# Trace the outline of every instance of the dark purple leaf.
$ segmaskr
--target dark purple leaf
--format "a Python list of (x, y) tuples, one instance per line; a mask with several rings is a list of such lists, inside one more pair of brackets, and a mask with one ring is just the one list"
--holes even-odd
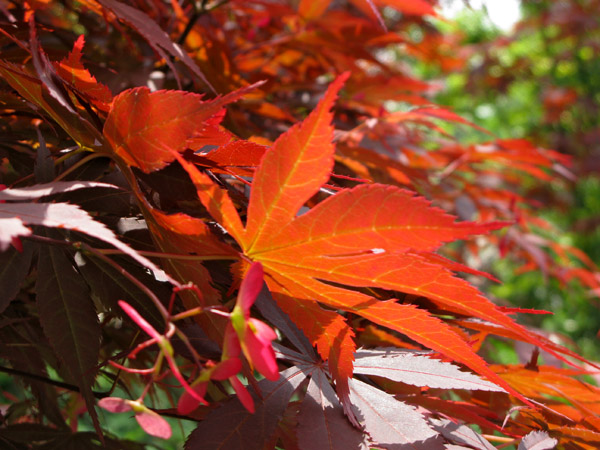
[(0, 428), (0, 437), (4, 438), (12, 442), (19, 443), (30, 444), (33, 442), (53, 440), (53, 439), (70, 434), (70, 430), (52, 428), (40, 424), (28, 423), (19, 423)]
[(56, 169), (50, 152), (47, 146), (44, 138), (38, 126), (36, 127), (37, 137), (38, 135), (39, 146), (36, 153), (36, 162), (34, 168), (34, 173), (36, 182), (41, 183), (51, 182), (55, 177), (55, 171)]
[(556, 439), (549, 436), (547, 432), (543, 431), (533, 431), (524, 436), (518, 447), (518, 450), (550, 450), (555, 448), (558, 443)]
[(504, 392), (502, 388), (471, 373), (461, 371), (457, 366), (431, 358), (425, 355), (393, 348), (370, 350), (360, 350), (356, 352), (355, 357), (354, 373), (380, 376), (395, 381), (418, 386), (427, 386), (431, 388), (452, 389), (465, 389)]
[(253, 395), (256, 409), (254, 414), (248, 412), (242, 405), (237, 398), (232, 399), (219, 408), (209, 413), (206, 418), (190, 435), (184, 447), (188, 450), (212, 450), (218, 448), (233, 450), (262, 450), (264, 443), (268, 441), (275, 431), (277, 425), (288, 405), (291, 396), (300, 383), (306, 378), (306, 374), (294, 366), (282, 372), (278, 381), (263, 380), (258, 383), (262, 398)]
[(443, 449), (442, 445), (436, 438), (437, 434), (428, 424), (424, 417), (413, 407), (397, 400), (391, 395), (353, 378), (350, 382), (350, 398), (357, 418), (371, 438), (377, 445), (389, 449), (402, 449), (404, 444), (410, 444), (407, 448), (423, 450), (430, 450)]
[(10, 248), (4, 252), (0, 252), (0, 313), (2, 313), (19, 292), (21, 283), (25, 279), (29, 272), (32, 257), (35, 247), (34, 243), (25, 242), (23, 245), (23, 252), (18, 252), (15, 248)]
[[(37, 322), (28, 323), (18, 322), (11, 326), (6, 323), (11, 321), (6, 313), (3, 326), (0, 330), (0, 357), (10, 361), (12, 368), (39, 376), (43, 379), (48, 377), (47, 366), (57, 366), (56, 362), (52, 356), (52, 351), (46, 343), (46, 339)], [(24, 382), (38, 402), (39, 411), (54, 424), (59, 427), (66, 426), (58, 401), (58, 393), (55, 387), (33, 378), (29, 379), (23, 378)], [(28, 342), (35, 342), (36, 346), (22, 346), (23, 341)]]
[(296, 364), (305, 368), (311, 370), (315, 367), (315, 362), (307, 359), (306, 355), (295, 351), (278, 343), (275, 342), (272, 344), (277, 358), (285, 359)]
[(163, 59), (168, 64), (177, 78), (177, 72), (170, 59), (165, 53), (166, 50), (172, 57), (179, 59), (199, 78), (209, 87), (212, 92), (216, 93), (215, 89), (206, 78), (192, 58), (178, 45), (172, 41), (166, 32), (147, 15), (138, 9), (115, 0), (98, 0), (99, 3), (112, 12), (121, 20), (127, 23), (140, 33)]
[(123, 257), (116, 257), (112, 258), (121, 268), (124, 272), (95, 256), (96, 255), (77, 255), (76, 260), (79, 271), (90, 288), (92, 293), (101, 303), (104, 309), (110, 309), (117, 314), (124, 317), (122, 309), (117, 305), (117, 300), (124, 300), (139, 311), (157, 330), (164, 326), (164, 320), (154, 305), (148, 301), (147, 294), (143, 292), (123, 274), (128, 273), (143, 283), (159, 298), (167, 302), (171, 293), (168, 284), (156, 281), (153, 276), (145, 272), (145, 269), (127, 260)]
[(288, 315), (282, 311), (280, 307), (276, 304), (265, 284), (264, 285), (255, 303), (260, 312), (263, 316), (271, 324), (280, 330), (296, 347), (306, 357), (311, 361), (316, 361), (317, 359), (314, 349), (312, 345), (304, 333), (297, 327), (295, 323), (291, 321)]
[(38, 260), (38, 270), (36, 286), (36, 301), (41, 325), (50, 344), (72, 378), (77, 383), (98, 431), (99, 427), (94, 407), (95, 401), (91, 388), (99, 355), (101, 333), (97, 316), (87, 286), (75, 269), (73, 263), (60, 248), (41, 245)]
[(465, 425), (456, 424), (447, 419), (440, 420), (432, 419), (431, 421), (433, 428), (445, 437), (445, 438), (458, 444), (464, 444), (478, 450), (496, 450), (496, 448), (477, 432)]
[(298, 420), (297, 436), (300, 449), (305, 450), (325, 450), (368, 449), (367, 439), (364, 434), (352, 426), (344, 414), (343, 408), (322, 370), (314, 370), (305, 397), (301, 405)]
[(47, 89), (50, 95), (64, 108), (71, 113), (76, 115), (77, 113), (68, 93), (62, 84), (47, 56), (41, 48), (37, 36), (34, 15), (30, 15), (29, 21), (30, 35), (30, 46), (33, 64), (38, 76), (40, 80)]

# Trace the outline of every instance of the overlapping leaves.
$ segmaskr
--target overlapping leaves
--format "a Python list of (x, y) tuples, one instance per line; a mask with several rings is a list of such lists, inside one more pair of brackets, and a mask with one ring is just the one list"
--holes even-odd
[(317, 107), (305, 120), (282, 135), (264, 155), (253, 179), (246, 228), (241, 232), (239, 218), (231, 200), (191, 164), (178, 157), (196, 185), (200, 199), (209, 211), (237, 240), (246, 255), (264, 266), (269, 286), (280, 306), (288, 312), (316, 345), (323, 358), (328, 359), (340, 394), (344, 399), (348, 392), (345, 381), (352, 373), (351, 356), (355, 349), (350, 328), (337, 313), (323, 309), (320, 304), (354, 313), (382, 326), (395, 330), (426, 346), (468, 366), (510, 390), (471, 349), (468, 344), (440, 320), (411, 305), (402, 305), (393, 300), (381, 301), (348, 286), (360, 288), (378, 287), (429, 297), (451, 311), (483, 318), (515, 330), (524, 336), (530, 336), (467, 283), (457, 278), (446, 268), (432, 263), (419, 254), (435, 250), (444, 242), (495, 229), (503, 224), (456, 223), (453, 218), (413, 194), (390, 186), (366, 185), (342, 191), (322, 202), (303, 215), (296, 217), (298, 211), (327, 181), (332, 170), (334, 149), (331, 107), (346, 76), (342, 76), (332, 84)]

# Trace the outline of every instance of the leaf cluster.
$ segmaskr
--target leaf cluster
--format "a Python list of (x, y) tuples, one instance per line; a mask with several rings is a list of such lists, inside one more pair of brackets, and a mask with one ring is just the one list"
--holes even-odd
[[(0, 443), (7, 448), (141, 448), (112, 433), (97, 406), (114, 413), (129, 412), (149, 435), (167, 438), (172, 434), (164, 416), (199, 423), (186, 440), (185, 449), (287, 448), (489, 449), (516, 446), (520, 449), (592, 449), (600, 436), (598, 389), (581, 378), (598, 367), (540, 333), (517, 322), (514, 314), (536, 312), (495, 305), (473, 283), (496, 280), (484, 271), (485, 254), (520, 256), (526, 269), (577, 277), (593, 289), (597, 283), (595, 266), (582, 251), (543, 239), (536, 230), (545, 226), (518, 187), (523, 179), (542, 184), (560, 176), (569, 158), (523, 140), (497, 139), (449, 110), (431, 104), (429, 85), (412, 77), (404, 65), (386, 60), (385, 53), (397, 45), (415, 58), (445, 58), (430, 20), (437, 12), (426, 0), (163, 2), (122, 3), (116, 0), (34, 1), (3, 7), (0, 66), (2, 110), (0, 221), (0, 347), (1, 369), (31, 389), (31, 395), (6, 393), (12, 404), (1, 412)], [(521, 365), (495, 365), (487, 350), (491, 337), (535, 347)], [(463, 146), (439, 125), (445, 121), (480, 130), (487, 142)], [(550, 255), (579, 257), (586, 269), (570, 269)], [(419, 44), (409, 37), (415, 26), (426, 36)], [(96, 433), (81, 430), (88, 417)], [(389, 101), (406, 106), (392, 111)]]

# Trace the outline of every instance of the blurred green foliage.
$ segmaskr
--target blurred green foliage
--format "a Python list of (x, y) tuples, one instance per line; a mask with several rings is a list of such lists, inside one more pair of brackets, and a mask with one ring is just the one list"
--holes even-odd
[[(557, 232), (545, 237), (581, 248), (597, 264), (600, 260), (600, 85), (600, 15), (591, 13), (598, 1), (571, 1), (559, 2), (523, 0), (522, 5), (522, 20), (511, 33), (505, 33), (495, 27), (483, 11), (465, 10), (452, 22), (439, 22), (435, 25), (445, 34), (460, 40), (460, 48), (469, 50), (463, 67), (450, 73), (435, 63), (415, 63), (417, 73), (425, 79), (438, 81), (444, 86), (434, 99), (436, 103), (446, 106), (501, 138), (528, 138), (538, 145), (558, 150), (573, 157), (573, 180), (558, 180), (550, 186), (544, 198), (553, 198), (552, 202), (544, 201), (544, 208), (536, 212), (556, 226)], [(557, 332), (572, 338), (584, 356), (596, 360), (600, 351), (597, 334), (600, 324), (600, 298), (576, 282), (565, 285), (538, 272), (518, 273), (519, 261), (498, 260), (491, 269), (502, 281), (502, 285), (490, 288), (491, 295), (506, 299), (519, 307), (551, 310), (555, 315), (531, 316), (520, 318), (549, 332)], [(464, 126), (450, 126), (453, 135), (463, 142), (481, 142), (485, 137), (482, 133)], [(501, 344), (496, 344), (496, 354), (502, 362), (514, 362)]]

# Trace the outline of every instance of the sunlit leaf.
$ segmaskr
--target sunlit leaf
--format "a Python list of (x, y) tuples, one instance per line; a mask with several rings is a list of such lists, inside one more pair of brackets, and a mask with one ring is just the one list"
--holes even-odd
[(532, 432), (523, 437), (522, 441), (519, 443), (518, 450), (550, 450), (555, 448), (558, 442), (557, 440), (549, 436), (547, 432), (543, 431), (532, 431)]
[(470, 373), (461, 371), (457, 366), (431, 358), (426, 355), (414, 353), (391, 348), (391, 349), (359, 350), (355, 355), (354, 373), (381, 376), (396, 381), (417, 386), (446, 389), (466, 389), (505, 392), (503, 389)]

